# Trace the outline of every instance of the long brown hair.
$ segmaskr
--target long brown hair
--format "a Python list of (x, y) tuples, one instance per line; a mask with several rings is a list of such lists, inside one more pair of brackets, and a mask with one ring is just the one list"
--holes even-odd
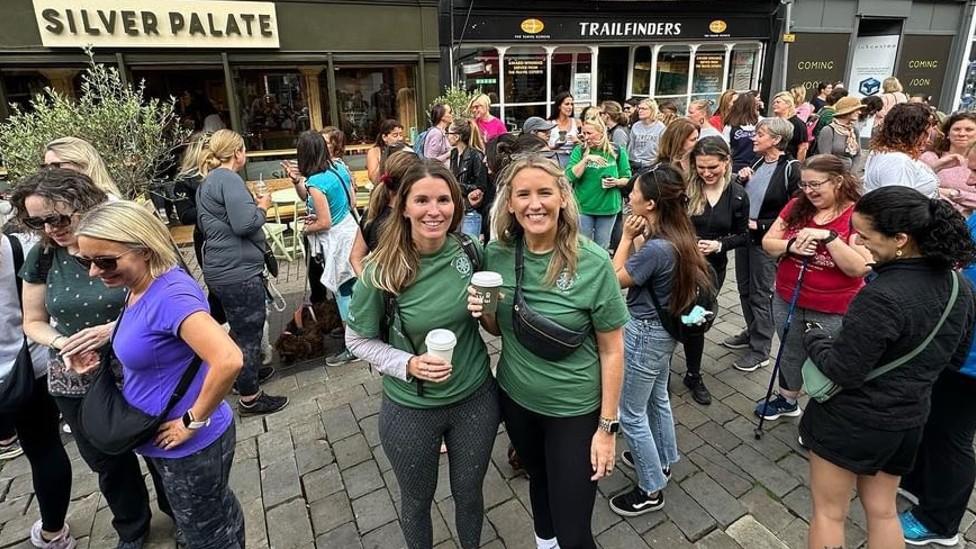
[(513, 246), (517, 239), (522, 238), (523, 230), (516, 218), (507, 208), (512, 196), (512, 183), (516, 175), (523, 170), (535, 168), (543, 171), (552, 176), (560, 193), (566, 204), (559, 212), (554, 250), (546, 273), (545, 282), (549, 285), (554, 285), (564, 271), (571, 277), (575, 275), (579, 251), (579, 214), (574, 192), (563, 170), (551, 160), (537, 153), (531, 153), (524, 156), (519, 156), (499, 174), (498, 182), (499, 188), (492, 212), (495, 217), (493, 231), (499, 241), (508, 246)]
[(391, 197), (395, 196), (399, 189), (402, 179), (412, 166), (420, 162), (419, 156), (410, 151), (402, 150), (392, 154), (385, 159), (381, 166), (380, 184), (375, 186), (370, 196), (365, 222), (368, 223), (377, 218), (391, 204)]
[[(840, 186), (835, 190), (835, 208), (839, 205), (847, 203), (852, 204), (857, 202), (861, 198), (860, 185), (857, 178), (851, 174), (839, 157), (829, 154), (819, 154), (805, 160), (800, 170), (812, 170), (827, 174), (833, 182), (839, 182)], [(810, 201), (805, 192), (799, 192), (791, 210), (784, 220), (788, 228), (798, 229), (804, 227), (818, 211), (817, 207)]]
[(658, 151), (657, 161), (663, 163), (674, 163), (681, 159), (685, 143), (692, 133), (700, 130), (699, 126), (690, 120), (682, 117), (674, 120), (665, 130), (661, 136)]
[(724, 124), (731, 127), (753, 125), (758, 122), (756, 98), (752, 92), (748, 92), (739, 95), (732, 104), (728, 115), (722, 119)]
[(657, 235), (671, 243), (675, 250), (676, 256), (669, 306), (669, 310), (674, 314), (679, 314), (694, 302), (698, 293), (698, 288), (711, 289), (713, 284), (708, 264), (698, 247), (696, 233), (687, 212), (688, 197), (685, 191), (685, 183), (683, 175), (675, 168), (668, 164), (662, 164), (638, 178), (636, 184), (641, 194), (646, 200), (653, 201), (656, 222), (653, 228)]
[(414, 184), (423, 179), (429, 177), (442, 180), (447, 184), (454, 207), (454, 212), (448, 230), (449, 234), (455, 232), (460, 224), (464, 213), (464, 204), (460, 187), (451, 171), (438, 161), (427, 159), (416, 162), (405, 174), (393, 201), (391, 215), (381, 228), (378, 246), (364, 261), (374, 267), (369, 275), (371, 284), (377, 288), (398, 295), (415, 281), (420, 267), (420, 254), (412, 238), (411, 221), (404, 216), (407, 199)]

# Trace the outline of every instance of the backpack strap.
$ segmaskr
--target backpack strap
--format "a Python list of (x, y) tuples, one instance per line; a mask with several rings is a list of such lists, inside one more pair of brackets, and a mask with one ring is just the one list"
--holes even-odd
[(24, 256), (22, 243), (20, 242), (18, 238), (11, 233), (6, 233), (7, 240), (10, 244), (13, 258), (14, 274), (17, 289), (18, 299), (22, 306), (23, 281), (19, 274), (24, 264)]
[(931, 342), (941, 329), (944, 323), (947, 319), (957, 300), (959, 291), (959, 273), (951, 271), (951, 292), (946, 306), (939, 320), (933, 329), (928, 335), (917, 347), (907, 354), (891, 362), (869, 372), (865, 378), (865, 382), (876, 378), (905, 364), (910, 361), (927, 348)]
[(472, 264), (474, 271), (480, 271), (482, 263), (481, 255), (470, 236), (463, 233), (452, 233), (452, 235), (458, 242), (464, 252)]

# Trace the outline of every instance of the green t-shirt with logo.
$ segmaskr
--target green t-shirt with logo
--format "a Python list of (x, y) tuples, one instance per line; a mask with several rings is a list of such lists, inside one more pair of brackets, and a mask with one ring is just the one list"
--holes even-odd
[(597, 154), (607, 159), (607, 166), (601, 168), (594, 165), (587, 165), (582, 175), (577, 178), (571, 169), (582, 161), (584, 150), (583, 145), (576, 145), (571, 154), (565, 172), (568, 179), (573, 186), (579, 207), (580, 213), (588, 215), (615, 215), (621, 211), (622, 205), (622, 195), (619, 188), (606, 189), (602, 187), (602, 177), (628, 178), (632, 176), (626, 148), (614, 148), (617, 152), (616, 157), (599, 151), (592, 151), (593, 154)]
[(495, 240), (486, 246), (484, 269), (500, 273), (503, 278), (502, 296), (498, 306), (497, 319), (503, 342), (497, 377), (502, 389), (522, 407), (546, 416), (568, 417), (586, 414), (598, 408), (601, 402), (601, 371), (595, 332), (612, 331), (625, 325), (630, 317), (607, 252), (588, 239), (581, 238), (576, 273), (570, 278), (565, 272), (554, 285), (546, 284), (545, 279), (552, 253), (534, 254), (526, 249), (524, 253), (523, 296), (528, 306), (538, 313), (570, 329), (591, 331), (591, 335), (568, 357), (557, 362), (547, 361), (522, 345), (513, 332), (513, 308), (515, 277), (515, 248)]
[[(383, 376), (384, 393), (397, 404), (413, 408), (434, 408), (459, 402), (479, 388), (489, 375), (489, 360), (485, 344), (479, 332), (479, 324), (467, 310), (467, 291), (474, 269), (470, 260), (456, 239), (448, 238), (441, 250), (431, 255), (421, 257), (419, 272), (414, 282), (397, 297), (402, 324), (405, 334), (401, 335), (394, 328), (390, 329), (390, 344), (399, 349), (419, 355), (426, 352), (425, 340), (428, 332), (434, 329), (449, 329), (457, 336), (457, 344), (453, 352), (453, 374), (443, 383), (423, 382), (423, 396), (418, 395), (417, 382), (412, 379), (408, 382), (392, 376)], [(379, 337), (385, 314), (383, 292), (371, 283), (371, 274), (377, 265), (369, 264), (354, 287), (348, 322), (348, 327), (367, 338)], [(474, 242), (480, 256), (482, 252), (480, 244)]]

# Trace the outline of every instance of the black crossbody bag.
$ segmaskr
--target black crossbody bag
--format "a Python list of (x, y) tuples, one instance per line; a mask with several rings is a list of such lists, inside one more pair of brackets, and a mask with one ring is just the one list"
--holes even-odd
[(196, 355), (183, 373), (164, 410), (157, 416), (150, 415), (129, 404), (118, 387), (112, 366), (117, 360), (111, 346), (125, 313), (124, 307), (117, 321), (110, 341), (103, 347), (100, 369), (88, 391), (82, 399), (79, 413), (81, 430), (95, 448), (109, 455), (119, 455), (127, 453), (151, 440), (174, 407), (185, 395), (202, 364), (202, 360)]
[(516, 244), (516, 262), (515, 266), (516, 280), (513, 314), (513, 330), (517, 339), (524, 347), (540, 357), (550, 361), (558, 361), (570, 355), (577, 350), (589, 335), (590, 331), (578, 331), (569, 329), (541, 315), (530, 308), (524, 300), (522, 285), (524, 262), (523, 240), (519, 238)]
[[(33, 364), (28, 339), (24, 336), (23, 343), (9, 375), (0, 384), (0, 413), (15, 413), (28, 401), (33, 393), (35, 382)], [(24, 262), (23, 248), (19, 240), (11, 234), (6, 234), (12, 250), (14, 273), (19, 303), (20, 301), (22, 307), (22, 291), (23, 282), (19, 275)]]

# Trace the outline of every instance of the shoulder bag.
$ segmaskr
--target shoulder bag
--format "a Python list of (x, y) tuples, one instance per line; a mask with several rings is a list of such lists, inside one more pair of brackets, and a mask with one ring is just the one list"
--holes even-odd
[[(952, 283), (950, 296), (947, 304), (937, 324), (924, 340), (914, 349), (910, 352), (897, 359), (870, 371), (865, 378), (865, 382), (872, 380), (905, 364), (924, 351), (941, 329), (957, 300), (959, 289), (959, 276), (958, 272), (951, 272)], [(807, 358), (802, 367), (803, 390), (812, 398), (821, 403), (825, 402), (840, 392), (842, 388), (823, 374), (811, 359)]]
[(81, 401), (79, 414), (81, 430), (95, 448), (109, 455), (119, 455), (127, 453), (151, 440), (174, 407), (185, 395), (202, 364), (200, 357), (196, 355), (185, 370), (162, 412), (156, 416), (148, 414), (128, 403), (118, 387), (112, 365), (115, 359), (112, 343), (123, 319), (124, 307), (109, 342), (103, 348), (100, 368), (90, 388)]
[(520, 237), (516, 242), (516, 281), (513, 314), (513, 330), (516, 338), (524, 347), (540, 357), (550, 361), (560, 361), (576, 351), (590, 334), (590, 331), (577, 331), (566, 328), (560, 324), (545, 317), (531, 309), (523, 298), (522, 281), (524, 262), (523, 241)]
[[(33, 393), (35, 381), (33, 363), (30, 350), (30, 345), (25, 335), (23, 342), (10, 372), (7, 377), (0, 382), (0, 413), (7, 414), (16, 412), (28, 401)], [(24, 262), (23, 248), (20, 242), (15, 236), (8, 234), (6, 236), (12, 250), (14, 274), (16, 284), (18, 299), (22, 307), (22, 290), (23, 282), (19, 275)]]

